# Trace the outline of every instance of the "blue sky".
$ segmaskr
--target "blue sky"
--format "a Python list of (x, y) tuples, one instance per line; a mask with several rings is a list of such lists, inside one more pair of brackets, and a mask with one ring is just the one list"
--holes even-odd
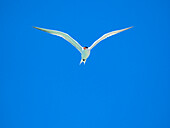
[[(93, 128), (170, 128), (170, 93), (170, 78), (170, 40), (169, 31), (170, 27), (169, 8), (170, 2), (167, 0), (144, 0), (140, 1), (132, 0), (88, 0), (84, 1), (76, 0), (47, 0), (31, 0), (27, 1), (15, 0), (0, 0), (1, 26), (0, 37), (0, 127), (3, 128)], [(71, 45), (63, 39), (35, 29), (32, 26), (54, 29), (68, 33), (83, 46), (89, 46), (102, 35), (111, 31), (132, 26), (136, 27), (111, 37), (99, 43), (92, 51), (85, 65), (79, 65), (80, 59), (80, 53)]]

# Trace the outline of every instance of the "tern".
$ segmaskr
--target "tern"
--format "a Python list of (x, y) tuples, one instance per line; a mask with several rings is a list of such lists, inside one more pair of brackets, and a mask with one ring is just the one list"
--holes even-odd
[(81, 54), (81, 58), (80, 65), (83, 61), (84, 65), (86, 61), (90, 54), (90, 52), (94, 46), (95, 46), (100, 42), (105, 39), (111, 36), (121, 32), (129, 29), (133, 27), (134, 26), (126, 28), (125, 29), (117, 30), (107, 33), (102, 36), (98, 39), (89, 47), (85, 46), (86, 47), (82, 47), (79, 43), (66, 33), (60, 31), (48, 29), (37, 27), (32, 27), (42, 31), (44, 31), (53, 35), (55, 35), (63, 38), (72, 44)]

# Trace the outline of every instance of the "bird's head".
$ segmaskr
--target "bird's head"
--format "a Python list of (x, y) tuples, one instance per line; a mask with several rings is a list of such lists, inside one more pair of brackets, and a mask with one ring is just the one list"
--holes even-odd
[(88, 47), (83, 47), (84, 50), (88, 49)]

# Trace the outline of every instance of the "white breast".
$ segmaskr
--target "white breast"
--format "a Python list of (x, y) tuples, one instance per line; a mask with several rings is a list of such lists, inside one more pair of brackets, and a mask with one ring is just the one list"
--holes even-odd
[(84, 51), (84, 48), (81, 55), (82, 59), (87, 59), (88, 58), (90, 54), (90, 50), (89, 49), (85, 49)]

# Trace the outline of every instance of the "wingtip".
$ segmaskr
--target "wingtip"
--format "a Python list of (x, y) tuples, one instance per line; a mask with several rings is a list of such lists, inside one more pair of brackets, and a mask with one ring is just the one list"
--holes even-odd
[(39, 30), (40, 30), (40, 28), (33, 26), (32, 27)]
[(32, 27), (36, 29), (40, 29), (40, 28), (33, 26)]
[(38, 27), (32, 26), (33, 28), (43, 31), (47, 32), (44, 28), (40, 28)]
[(131, 28), (135, 27), (133, 26), (129, 27)]
[(127, 29), (133, 28), (135, 26), (130, 26), (132, 27), (128, 27)]
[(127, 30), (133, 28), (135, 26), (133, 26), (129, 27), (121, 30)]

